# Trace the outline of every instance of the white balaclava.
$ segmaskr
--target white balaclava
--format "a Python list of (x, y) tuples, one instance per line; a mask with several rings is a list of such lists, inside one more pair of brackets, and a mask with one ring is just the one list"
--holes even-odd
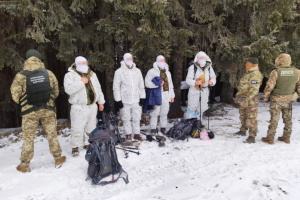
[(156, 62), (157, 66), (161, 69), (165, 69), (166, 65), (166, 62), (161, 62), (158, 60), (165, 59), (165, 57), (161, 55), (159, 55), (158, 57), (157, 55)]
[(87, 62), (87, 59), (81, 56), (79, 56), (75, 58), (76, 71), (77, 70), (79, 72), (87, 74), (85, 73), (87, 73), (89, 68), (88, 65), (83, 65), (79, 63), (83, 62)]
[[(205, 52), (201, 51), (199, 52), (198, 52), (194, 60), (194, 62), (198, 62), (200, 66), (201, 67), (205, 67), (207, 61), (211, 62), (211, 60)], [(207, 59), (199, 59), (199, 57), (204, 57)]]
[(132, 54), (128, 53), (125, 53), (123, 57), (123, 59), (126, 65), (128, 65), (130, 67), (134, 66), (133, 65), (133, 61), (129, 60), (131, 61), (127, 60), (129, 58), (133, 58)]

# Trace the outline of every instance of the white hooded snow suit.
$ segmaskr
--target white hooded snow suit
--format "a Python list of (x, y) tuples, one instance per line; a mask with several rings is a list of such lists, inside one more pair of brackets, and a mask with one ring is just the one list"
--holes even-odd
[(142, 111), (142, 107), (139, 104), (140, 99), (145, 99), (146, 93), (145, 95), (145, 90), (143, 77), (141, 72), (134, 63), (131, 69), (127, 67), (124, 61), (121, 62), (121, 67), (115, 71), (113, 85), (113, 90), (114, 98), (116, 102), (122, 101), (124, 107), (120, 110), (121, 118), (123, 122), (124, 130), (126, 135), (131, 134), (140, 134), (140, 123)]
[[(175, 98), (174, 88), (171, 76), (168, 65), (166, 64), (165, 68), (167, 77), (168, 77), (169, 91), (163, 91), (163, 87), (161, 87), (162, 97), (162, 103), (160, 106), (158, 105), (155, 106), (153, 111), (151, 111), (150, 116), (151, 116), (150, 121), (150, 125), (151, 129), (155, 129), (157, 128), (157, 124), (158, 116), (160, 116), (160, 128), (166, 128), (167, 122), (167, 115), (169, 111), (170, 103), (169, 105), (170, 101), (171, 98)], [(159, 78), (160, 74), (160, 70), (156, 62), (153, 64), (153, 68), (149, 70), (145, 78), (145, 86), (148, 88), (156, 88), (159, 87), (155, 85), (152, 81), (152, 79), (158, 76)]]
[[(201, 67), (197, 66), (196, 75), (194, 72), (194, 65), (191, 65), (188, 70), (188, 73), (186, 79), (186, 83), (190, 86), (188, 94), (188, 107), (186, 112), (185, 113), (185, 118), (195, 118), (202, 119), (203, 112), (205, 112), (208, 108), (209, 95), (208, 82), (210, 80), (212, 81), (214, 86), (216, 83), (216, 76), (214, 71), (212, 67), (211, 60), (205, 53), (200, 51), (195, 57), (194, 62), (194, 63), (198, 62), (199, 53), (200, 54), (205, 54), (207, 63), (206, 63), (205, 67)], [(197, 90), (194, 86), (195, 86), (196, 79), (202, 75), (205, 74), (205, 83), (201, 90)], [(201, 114), (200, 111), (200, 92), (201, 94)]]
[(90, 82), (91, 81), (94, 94), (94, 101), (88, 105), (88, 101), (87, 92), (85, 84), (81, 81), (81, 77), (74, 67), (70, 67), (68, 70), (69, 72), (65, 75), (64, 82), (64, 88), (66, 93), (70, 95), (69, 100), (70, 105), (71, 103), (70, 119), (71, 117), (71, 147), (74, 148), (82, 146), (82, 142), (84, 145), (88, 145), (88, 137), (87, 133), (90, 133), (96, 128), (97, 120), (96, 118), (98, 109), (96, 102), (99, 104), (104, 104), (105, 102), (100, 83), (95, 73), (91, 71), (88, 72)]

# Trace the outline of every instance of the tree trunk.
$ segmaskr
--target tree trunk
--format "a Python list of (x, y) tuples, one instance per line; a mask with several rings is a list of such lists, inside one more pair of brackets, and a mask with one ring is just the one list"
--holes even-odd
[(221, 102), (230, 104), (234, 104), (233, 96), (234, 92), (234, 87), (230, 84), (226, 82), (222, 82), (220, 97), (221, 97)]

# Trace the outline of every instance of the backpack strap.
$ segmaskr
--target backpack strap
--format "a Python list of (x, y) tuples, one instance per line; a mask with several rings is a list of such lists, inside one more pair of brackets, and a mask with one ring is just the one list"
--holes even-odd
[(195, 77), (197, 70), (197, 66), (194, 64), (193, 63), (194, 69), (194, 76), (193, 80), (197, 79)]

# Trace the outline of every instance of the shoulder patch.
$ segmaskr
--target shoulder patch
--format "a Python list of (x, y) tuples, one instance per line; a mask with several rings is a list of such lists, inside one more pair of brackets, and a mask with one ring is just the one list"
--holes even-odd
[(258, 81), (257, 80), (253, 80), (252, 79), (251, 84), (258, 84)]

